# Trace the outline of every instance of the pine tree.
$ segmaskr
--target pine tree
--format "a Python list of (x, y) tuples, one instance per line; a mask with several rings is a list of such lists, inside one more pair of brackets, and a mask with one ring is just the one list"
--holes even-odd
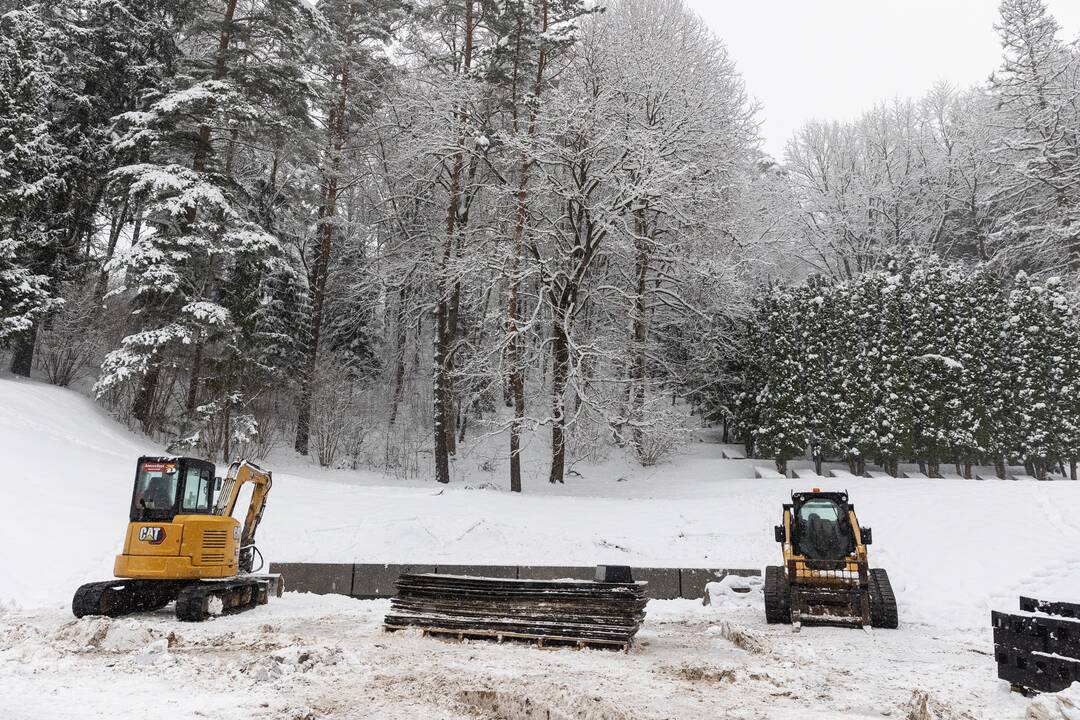
[(951, 274), (935, 259), (918, 268), (912, 277), (911, 304), (908, 317), (911, 332), (907, 340), (907, 353), (911, 360), (910, 366), (912, 421), (911, 447), (914, 455), (926, 462), (928, 476), (938, 477), (940, 463), (953, 460), (953, 432), (961, 403), (958, 393), (964, 368), (954, 356), (955, 339), (953, 296), (954, 290)]
[(804, 382), (806, 411), (810, 450), (817, 472), (821, 473), (821, 464), (826, 454), (834, 453), (842, 434), (838, 425), (842, 418), (839, 413), (837, 398), (841, 377), (837, 370), (839, 324), (835, 304), (836, 292), (822, 277), (812, 277), (805, 286), (795, 291), (794, 302), (798, 310), (797, 330)]
[(404, 5), (400, 0), (324, 0), (319, 6), (333, 32), (320, 47), (319, 63), (327, 80), (319, 95), (319, 101), (326, 106), (325, 138), (319, 162), (321, 181), (317, 229), (305, 253), (308, 279), (310, 313), (304, 337), (305, 363), (302, 367), (294, 448), (302, 455), (307, 455), (315, 377), (326, 316), (326, 308), (334, 246), (342, 241), (341, 204), (350, 169), (347, 157), (359, 126), (371, 115), (378, 99), (378, 89), (387, 82), (390, 66), (381, 48), (392, 38), (392, 25), (402, 17)]
[(50, 219), (57, 195), (63, 187), (62, 175), (65, 161), (62, 147), (56, 142), (49, 101), (56, 88), (49, 70), (48, 43), (53, 34), (41, 17), (39, 5), (29, 6), (0, 15), (0, 343), (13, 346), (12, 371), (25, 377), (30, 374), (38, 322), (53, 304), (58, 285), (53, 279), (53, 271), (60, 258), (60, 238)]
[(1056, 456), (1055, 437), (1058, 430), (1057, 401), (1058, 389), (1055, 385), (1053, 356), (1050, 343), (1054, 320), (1046, 288), (1036, 283), (1022, 270), (1016, 277), (1009, 298), (1009, 329), (1010, 379), (1014, 387), (1017, 444), (1016, 451), (1023, 460), (1028, 471), (1040, 477), (1044, 477), (1048, 466)]
[(797, 308), (792, 292), (785, 287), (774, 291), (766, 302), (765, 339), (765, 384), (758, 398), (760, 409), (759, 423), (754, 432), (754, 444), (760, 454), (772, 456), (775, 460), (778, 471), (786, 474), (788, 461), (804, 454), (808, 446), (809, 423), (799, 340)]
[[(290, 133), (294, 143), (306, 137), (309, 120), (306, 104), (309, 94), (303, 62), (310, 46), (310, 31), (319, 19), (304, 2), (268, 0), (249, 8), (242, 23), (235, 18), (236, 1), (228, 0), (223, 17), (199, 14), (192, 25), (192, 33), (210, 31), (219, 41), (205, 53), (186, 57), (168, 89), (144, 110), (121, 115), (123, 132), (115, 148), (144, 154), (153, 161), (132, 163), (114, 173), (116, 189), (141, 209), (150, 231), (142, 233), (124, 259), (126, 289), (132, 306), (138, 310), (139, 328), (105, 358), (97, 392), (133, 382), (137, 384), (131, 412), (147, 432), (158, 428), (161, 405), (157, 386), (163, 364), (185, 354), (189, 380), (180, 405), (184, 416), (191, 419), (204, 396), (202, 385), (207, 377), (214, 381), (207, 391), (224, 398), (236, 397), (235, 388), (247, 374), (241, 366), (249, 348), (236, 342), (250, 332), (246, 317), (266, 275), (283, 256), (281, 242), (258, 221), (266, 219), (256, 200), (265, 187), (279, 186), (277, 155), (267, 169), (266, 138)], [(212, 128), (231, 128), (215, 138)]]

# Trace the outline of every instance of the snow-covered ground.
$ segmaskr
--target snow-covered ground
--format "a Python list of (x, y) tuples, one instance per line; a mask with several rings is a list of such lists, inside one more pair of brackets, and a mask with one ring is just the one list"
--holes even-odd
[[(864, 524), (875, 527), (871, 563), (888, 569), (900, 601), (901, 630), (868, 632), (810, 627), (799, 634), (764, 624), (760, 594), (726, 596), (713, 608), (690, 601), (652, 602), (639, 645), (629, 654), (592, 651), (543, 651), (515, 645), (451, 644), (411, 635), (383, 635), (379, 625), (386, 603), (290, 594), (250, 613), (194, 626), (177, 623), (167, 611), (137, 618), (72, 620), (67, 608), (74, 588), (83, 582), (108, 578), (125, 526), (135, 457), (161, 449), (116, 424), (86, 398), (69, 390), (4, 378), (0, 380), (0, 449), (4, 520), (0, 525), (0, 717), (536, 718), (567, 718), (918, 717), (924, 694), (932, 718), (1021, 718), (1032, 706), (994, 678), (989, 608), (1015, 608), (1018, 593), (1077, 600), (1080, 592), (1080, 483), (869, 479), (844, 480)], [(670, 463), (643, 470), (615, 459), (579, 469), (565, 487), (548, 487), (538, 462), (521, 497), (499, 490), (474, 459), (462, 458), (454, 485), (395, 481), (371, 473), (325, 472), (289, 457), (274, 457), (275, 485), (258, 540), (270, 561), (596, 564), (758, 567), (777, 561), (772, 532), (781, 504), (798, 481), (751, 479), (753, 462), (722, 460), (716, 443), (699, 442)]]
[(223, 720), (333, 718), (396, 720), (470, 718), (620, 720), (744, 718), (904, 718), (926, 696), (934, 718), (1021, 718), (1029, 703), (996, 681), (985, 634), (910, 626), (895, 632), (808, 628), (799, 634), (762, 623), (759, 594), (725, 597), (725, 604), (711, 608), (691, 601), (650, 602), (649, 619), (630, 654), (600, 650), (540, 650), (528, 645), (440, 641), (412, 633), (384, 634), (380, 624), (388, 602), (290, 594), (246, 614), (195, 625), (178, 623), (169, 612), (114, 620), (90, 618), (75, 621), (59, 609), (4, 615), (0, 645), (0, 708), (7, 719), (72, 718), (219, 718)]

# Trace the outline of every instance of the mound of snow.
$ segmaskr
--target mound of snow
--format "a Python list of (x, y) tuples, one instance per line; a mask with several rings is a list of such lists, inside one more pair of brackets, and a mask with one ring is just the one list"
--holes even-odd
[(1073, 683), (1070, 687), (1060, 693), (1043, 695), (1037, 697), (1027, 709), (1026, 720), (1080, 720), (1080, 683)]

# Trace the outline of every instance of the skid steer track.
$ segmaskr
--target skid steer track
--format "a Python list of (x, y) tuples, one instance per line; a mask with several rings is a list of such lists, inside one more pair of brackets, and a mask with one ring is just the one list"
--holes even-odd
[(882, 568), (874, 568), (869, 571), (870, 579), (870, 605), (871, 625), (875, 628), (896, 629), (898, 625), (898, 613), (896, 600), (886, 570)]

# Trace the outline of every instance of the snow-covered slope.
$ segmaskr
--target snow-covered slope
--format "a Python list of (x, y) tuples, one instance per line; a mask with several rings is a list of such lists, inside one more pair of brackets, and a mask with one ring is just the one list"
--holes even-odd
[[(555, 489), (535, 476), (521, 496), (494, 489), (468, 489), (464, 482), (445, 487), (422, 481), (404, 483), (370, 473), (326, 472), (295, 458), (281, 457), (266, 464), (275, 470), (275, 483), (258, 542), (270, 561), (429, 562), (582, 565), (617, 562), (635, 565), (760, 567), (777, 561), (778, 549), (771, 536), (782, 503), (799, 480), (752, 480), (752, 462), (722, 460), (717, 444), (696, 443), (671, 464), (639, 470), (617, 461), (581, 469), (584, 474)], [(1080, 592), (1080, 483), (877, 479), (833, 481), (848, 489), (864, 523), (875, 528), (871, 563), (888, 569), (898, 594), (902, 621), (948, 626), (986, 626), (990, 607), (1013, 608), (1018, 593), (1077, 600)], [(28, 606), (66, 604), (78, 583), (108, 578), (124, 529), (135, 457), (161, 449), (122, 428), (81, 395), (46, 385), (0, 378), (0, 449), (4, 520), (0, 525), (0, 599)]]

